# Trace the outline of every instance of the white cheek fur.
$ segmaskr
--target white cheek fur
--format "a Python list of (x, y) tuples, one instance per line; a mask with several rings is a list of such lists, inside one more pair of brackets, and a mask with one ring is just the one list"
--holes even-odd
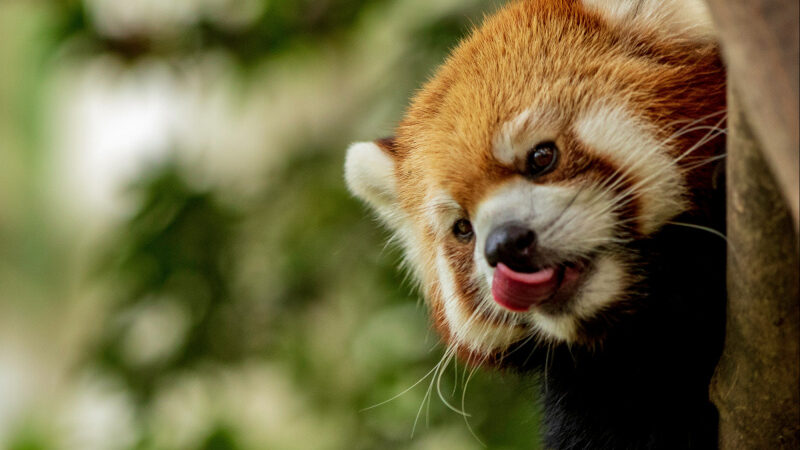
[(594, 273), (580, 290), (580, 301), (576, 303), (574, 310), (576, 316), (584, 319), (592, 317), (615, 301), (622, 300), (630, 282), (630, 276), (626, 270), (625, 263), (611, 256), (598, 257), (594, 262)]
[(656, 230), (666, 221), (686, 209), (687, 203), (685, 197), (686, 189), (683, 178), (675, 162), (675, 158), (669, 154), (667, 144), (657, 139), (653, 129), (631, 115), (624, 107), (604, 101), (598, 101), (574, 123), (574, 130), (579, 139), (589, 146), (593, 152), (612, 162), (624, 178), (631, 180), (632, 186), (629, 191), (639, 199), (640, 210), (637, 219), (642, 234), (649, 234)]

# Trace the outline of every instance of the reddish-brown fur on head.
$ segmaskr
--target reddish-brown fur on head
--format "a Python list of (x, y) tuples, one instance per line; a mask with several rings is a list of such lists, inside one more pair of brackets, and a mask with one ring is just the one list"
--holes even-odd
[[(462, 42), (412, 102), (393, 139), (354, 146), (348, 154), (347, 178), (353, 192), (368, 201), (397, 233), (408, 254), (409, 264), (422, 282), (436, 328), (451, 347), (469, 360), (494, 359), (514, 343), (528, 338), (593, 345), (598, 338), (583, 333), (581, 323), (630, 297), (629, 287), (641, 276), (634, 267), (636, 255), (629, 254), (624, 243), (651, 235), (676, 216), (704, 205), (712, 165), (704, 163), (721, 151), (723, 139), (716, 139), (724, 110), (724, 74), (718, 51), (704, 19), (685, 17), (699, 2), (687, 0), (665, 5), (649, 0), (627, 9), (608, 1), (529, 0), (509, 4)], [(589, 266), (556, 311), (537, 308), (521, 313), (507, 311), (491, 301), (492, 268), (483, 258), (487, 233), (504, 221), (524, 222), (541, 237), (541, 266), (579, 260)], [(557, 167), (540, 177), (527, 174), (526, 156), (538, 143), (553, 141), (559, 150)], [(475, 232), (470, 242), (454, 238), (452, 225), (458, 219), (471, 220)], [(691, 6), (682, 14), (683, 3)]]

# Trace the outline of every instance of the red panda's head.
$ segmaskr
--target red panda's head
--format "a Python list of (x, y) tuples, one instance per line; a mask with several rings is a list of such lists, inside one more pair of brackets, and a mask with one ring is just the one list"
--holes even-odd
[(603, 332), (587, 325), (596, 318), (635, 303), (637, 282), (646, 275), (637, 270), (638, 253), (628, 244), (654, 235), (669, 221), (700, 206), (711, 179), (708, 160), (721, 152), (724, 141), (718, 138), (725, 105), (724, 73), (702, 2), (693, 0), (615, 2), (600, 0), (534, 0), (512, 3), (490, 19), (459, 46), (415, 98), (393, 138), (353, 145), (348, 151), (345, 174), (351, 191), (371, 205), (398, 237), (412, 270), (421, 282), (436, 327), (445, 340), (463, 356), (482, 360), (496, 357), (515, 344), (528, 339), (592, 346), (602, 340)]

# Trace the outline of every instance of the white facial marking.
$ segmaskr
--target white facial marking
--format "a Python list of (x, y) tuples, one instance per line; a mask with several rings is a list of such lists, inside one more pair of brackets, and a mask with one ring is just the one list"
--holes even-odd
[(452, 224), (457, 220), (462, 217), (463, 211), (460, 205), (449, 195), (444, 190), (438, 189), (433, 189), (426, 195), (426, 199), (423, 204), (421, 212), (426, 221), (433, 230), (440, 240), (446, 234), (450, 233)]
[(610, 256), (602, 256), (594, 260), (594, 276), (589, 278), (579, 293), (581, 301), (576, 303), (574, 311), (579, 318), (590, 318), (610, 304), (609, 299), (620, 300), (630, 282), (623, 263)]
[(637, 218), (643, 234), (648, 234), (660, 227), (663, 223), (684, 210), (687, 203), (685, 197), (686, 189), (683, 178), (675, 163), (675, 158), (667, 153), (669, 142), (659, 142), (653, 129), (627, 112), (625, 108), (605, 102), (598, 102), (579, 118), (574, 125), (574, 130), (580, 140), (589, 147), (591, 151), (611, 161), (622, 175), (632, 181), (633, 185), (630, 193), (638, 198), (641, 209)]
[(589, 9), (596, 11), (602, 15), (610, 22), (628, 29), (640, 31), (644, 30), (657, 32), (666, 37), (689, 39), (700, 42), (713, 40), (715, 35), (712, 21), (704, 0), (646, 0), (630, 1), (608, 0), (583, 0), (583, 4)]
[(537, 331), (546, 339), (568, 342), (575, 341), (577, 325), (575, 317), (568, 315), (564, 315), (554, 316), (533, 312), (528, 314), (534, 316), (532, 321)]
[(485, 354), (495, 351), (504, 349), (522, 337), (523, 331), (518, 328), (508, 325), (499, 326), (491, 322), (485, 320), (479, 312), (474, 314), (468, 311), (464, 303), (473, 299), (462, 299), (458, 297), (455, 280), (446, 258), (440, 250), (437, 255), (436, 261), (441, 297), (447, 323), (453, 338), (458, 342), (473, 351)]
[(541, 142), (555, 140), (564, 121), (554, 109), (546, 107), (530, 107), (512, 119), (503, 124), (493, 138), (493, 154), (497, 161), (510, 167), (517, 160), (525, 157), (530, 149)]

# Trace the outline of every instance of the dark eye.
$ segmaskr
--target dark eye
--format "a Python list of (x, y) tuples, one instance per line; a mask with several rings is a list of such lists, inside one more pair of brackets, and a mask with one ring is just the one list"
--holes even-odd
[(467, 242), (472, 239), (473, 235), (473, 229), (471, 224), (469, 220), (463, 219), (458, 219), (454, 224), (452, 230), (453, 233), (456, 238), (463, 242)]
[(534, 177), (539, 176), (549, 172), (554, 168), (558, 159), (558, 149), (554, 141), (546, 141), (535, 146), (529, 153), (527, 159), (527, 175)]

